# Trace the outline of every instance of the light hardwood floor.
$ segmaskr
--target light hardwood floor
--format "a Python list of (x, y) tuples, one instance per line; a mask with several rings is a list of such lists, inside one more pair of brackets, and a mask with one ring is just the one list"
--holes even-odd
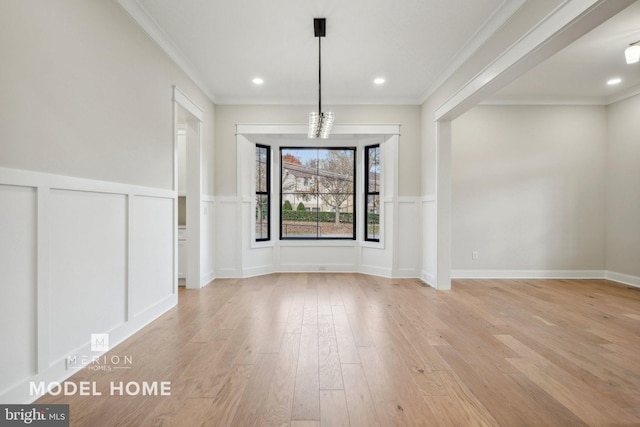
[(83, 369), (71, 381), (93, 381), (102, 389), (111, 382), (171, 381), (171, 397), (143, 396), (42, 397), (37, 403), (70, 403), (71, 425), (192, 426), (204, 425), (219, 426), (289, 425), (293, 427), (324, 426), (461, 426), (484, 425), (517, 426), (640, 426), (640, 290), (603, 280), (455, 280), (451, 291), (435, 291), (417, 280), (381, 278), (357, 274), (277, 274), (241, 280), (219, 280), (200, 290), (180, 290), (179, 305), (111, 351), (110, 355), (131, 356), (132, 369), (113, 369), (107, 372)]

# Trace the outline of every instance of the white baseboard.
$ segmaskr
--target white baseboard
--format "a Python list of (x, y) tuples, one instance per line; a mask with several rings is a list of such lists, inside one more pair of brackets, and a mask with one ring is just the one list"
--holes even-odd
[[(452, 279), (545, 279), (549, 278), (564, 279), (605, 279), (625, 284), (636, 287), (640, 287), (640, 277), (611, 271), (605, 270), (452, 270)], [(424, 275), (428, 273), (423, 272), (422, 279), (426, 281)]]
[(640, 277), (615, 272), (611, 271), (605, 271), (605, 279), (615, 281), (620, 283), (636, 287), (640, 287)]
[(359, 271), (360, 273), (373, 275), (388, 278), (392, 278), (392, 270), (388, 268), (366, 265), (359, 265)]
[(501, 278), (510, 279), (538, 279), (551, 278), (560, 279), (564, 278), (571, 279), (605, 279), (605, 270), (452, 270), (451, 275), (452, 279), (497, 279)]
[(262, 266), (247, 268), (243, 269), (242, 276), (244, 278), (253, 277), (257, 276), (270, 274), (274, 272), (274, 269), (272, 265), (265, 265), (267, 266)]
[(214, 271), (210, 271), (210, 272), (201, 277), (201, 281), (200, 286), (203, 287), (211, 283), (216, 277), (215, 273)]
[(426, 271), (422, 271), (422, 273), (420, 279), (428, 285), (433, 288), (436, 289), (436, 283), (437, 283), (435, 275), (431, 273)]
[(216, 275), (215, 273), (216, 278), (241, 278), (242, 276), (242, 272), (237, 269), (233, 268), (218, 268), (220, 269), (216, 269)]
[(393, 270), (392, 277), (395, 278), (419, 278), (420, 276), (419, 270), (411, 268), (400, 268)]
[(274, 266), (274, 272), (320, 272), (322, 273), (327, 272), (331, 273), (344, 272), (357, 272), (357, 267), (352, 264), (325, 264), (321, 266), (317, 265), (309, 264), (285, 264), (283, 265)]

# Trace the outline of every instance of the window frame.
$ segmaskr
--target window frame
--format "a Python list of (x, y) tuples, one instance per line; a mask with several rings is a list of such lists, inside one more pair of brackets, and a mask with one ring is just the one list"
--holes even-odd
[[(378, 150), (378, 168), (381, 172), (381, 144), (379, 143), (363, 146), (364, 154), (364, 188), (363, 192), (364, 206), (364, 241), (380, 243), (381, 228), (382, 229), (380, 222), (382, 206), (379, 207), (378, 218), (379, 218), (378, 229), (378, 238), (369, 237), (368, 216), (368, 202), (369, 196), (378, 196), (378, 201), (382, 204), (380, 193), (381, 181), (378, 179), (378, 191), (370, 191), (369, 184), (369, 150), (377, 148)], [(380, 172), (379, 174), (380, 178), (382, 175)]]
[[(357, 216), (358, 212), (357, 207), (358, 203), (357, 199), (358, 191), (357, 171), (358, 157), (358, 147), (352, 146), (324, 146), (320, 147), (310, 146), (279, 146), (279, 158), (280, 174), (279, 179), (280, 183), (279, 200), (279, 240), (282, 241), (334, 241), (338, 240), (345, 241), (357, 241)], [(330, 151), (343, 150), (350, 150), (353, 154), (353, 189), (351, 194), (353, 202), (352, 225), (352, 236), (346, 237), (320, 237), (317, 232), (315, 237), (283, 237), (283, 206), (284, 202), (283, 189), (283, 180), (284, 176), (283, 169), (283, 150), (326, 150)], [(316, 219), (316, 224), (320, 223)]]
[[(254, 242), (266, 242), (271, 241), (271, 202), (272, 198), (271, 193), (271, 146), (255, 143), (255, 149), (266, 149), (266, 191), (261, 191), (256, 187), (254, 191), (254, 195), (256, 202), (256, 211), (259, 207), (257, 201), (257, 196), (267, 196), (267, 207), (266, 211), (267, 219), (267, 229), (266, 238), (259, 238), (255, 229), (255, 224), (257, 224), (257, 218), (254, 225)], [(254, 163), (258, 163), (257, 155)], [(257, 171), (254, 166), (254, 171)]]

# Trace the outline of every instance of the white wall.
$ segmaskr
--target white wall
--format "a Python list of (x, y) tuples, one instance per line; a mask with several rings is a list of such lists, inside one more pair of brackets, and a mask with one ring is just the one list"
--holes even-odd
[(526, 2), (484, 42), (482, 46), (433, 91), (429, 92), (422, 108), (423, 194), (424, 198), (423, 217), (422, 278), (438, 288), (447, 289), (451, 286), (449, 277), (451, 252), (450, 195), (451, 137), (450, 122), (496, 91), (577, 39), (633, 2), (633, 0), (624, 0), (605, 2), (594, 0), (577, 1), (544, 0)]
[(623, 275), (635, 277), (616, 277), (620, 280), (640, 286), (640, 119), (640, 95), (632, 97), (608, 106), (608, 153), (607, 157), (606, 238), (606, 262), (607, 270)]
[[(447, 209), (447, 202), (438, 204), (437, 180), (438, 172), (438, 144), (436, 120), (436, 111), (477, 76), (501, 54), (525, 35), (560, 4), (562, 0), (543, 0), (534, 2), (528, 1), (503, 25), (463, 64), (428, 96), (422, 106), (422, 193), (423, 197), (422, 258), (422, 279), (435, 287), (449, 288), (449, 271), (438, 272), (438, 264), (442, 262), (441, 269), (448, 269), (447, 260), (449, 256), (449, 248), (437, 243), (448, 238), (450, 228)], [(448, 173), (448, 165), (443, 164), (441, 172)]]
[[(177, 303), (174, 266), (175, 219), (173, 181), (174, 149), (174, 85), (178, 87), (203, 110), (202, 163), (203, 204), (213, 192), (213, 142), (214, 104), (140, 28), (116, 2), (73, 0), (50, 2), (8, 0), (0, 3), (0, 94), (0, 266), (4, 281), (0, 287), (0, 364), (0, 400), (7, 403), (28, 401), (28, 380), (60, 380), (73, 372), (64, 370), (64, 358), (73, 352), (86, 351), (91, 333), (111, 332), (111, 344), (115, 344)], [(213, 247), (210, 243), (203, 253), (207, 258), (200, 263), (205, 272), (212, 270)], [(203, 231), (212, 239), (211, 216)]]
[[(9, 0), (0, 3), (0, 52), (3, 64), (0, 68), (0, 142), (0, 166), (168, 189), (172, 188), (173, 148), (173, 85), (177, 85), (204, 110), (206, 119), (204, 134), (204, 157), (212, 157), (213, 126), (213, 104), (176, 65), (142, 31), (115, 2), (72, 0), (41, 3), (33, 0), (19, 1)], [(203, 182), (205, 194), (213, 194), (213, 176)]]
[[(452, 232), (452, 267), (454, 275), (469, 274), (500, 275), (509, 272), (535, 271), (539, 275), (560, 271), (605, 270), (604, 244), (605, 182), (607, 123), (606, 107), (566, 106), (478, 106), (453, 121)], [(472, 260), (472, 251), (478, 251), (478, 260)]]

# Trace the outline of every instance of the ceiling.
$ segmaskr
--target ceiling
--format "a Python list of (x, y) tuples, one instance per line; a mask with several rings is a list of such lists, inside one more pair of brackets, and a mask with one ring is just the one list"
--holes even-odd
[[(132, 16), (217, 104), (317, 104), (318, 40), (313, 33), (313, 17), (327, 17), (327, 35), (322, 40), (322, 95), (324, 105), (339, 104), (419, 104), (521, 6), (525, 0), (281, 0), (275, 1), (241, 0), (117, 0)], [(486, 102), (502, 104), (535, 103), (606, 104), (640, 91), (640, 64), (627, 65), (624, 60), (624, 47), (640, 38), (640, 0), (496, 93)], [(614, 87), (605, 85), (608, 78), (622, 77), (622, 83)], [(264, 79), (262, 86), (251, 83), (256, 76)], [(383, 77), (387, 82), (375, 86), (373, 79)]]
[[(318, 39), (313, 36), (313, 17), (327, 17), (327, 35), (322, 40), (322, 104), (418, 104), (462, 61), (466, 58), (523, 4), (524, 0), (283, 0), (268, 1), (247, 0), (118, 0), (132, 16), (176, 61), (217, 104), (258, 103), (315, 104), (318, 97)], [(261, 77), (265, 83), (258, 87), (251, 82), (254, 77)], [(387, 81), (382, 85), (375, 85), (372, 80), (381, 76)]]
[[(640, 93), (640, 63), (628, 65), (625, 61), (624, 50), (630, 43), (640, 40), (640, 0), (630, 6), (525, 74), (492, 96), (486, 103), (509, 104), (587, 104), (606, 105), (634, 94)], [(607, 80), (616, 77), (623, 79), (620, 84), (613, 86), (606, 85)]]

